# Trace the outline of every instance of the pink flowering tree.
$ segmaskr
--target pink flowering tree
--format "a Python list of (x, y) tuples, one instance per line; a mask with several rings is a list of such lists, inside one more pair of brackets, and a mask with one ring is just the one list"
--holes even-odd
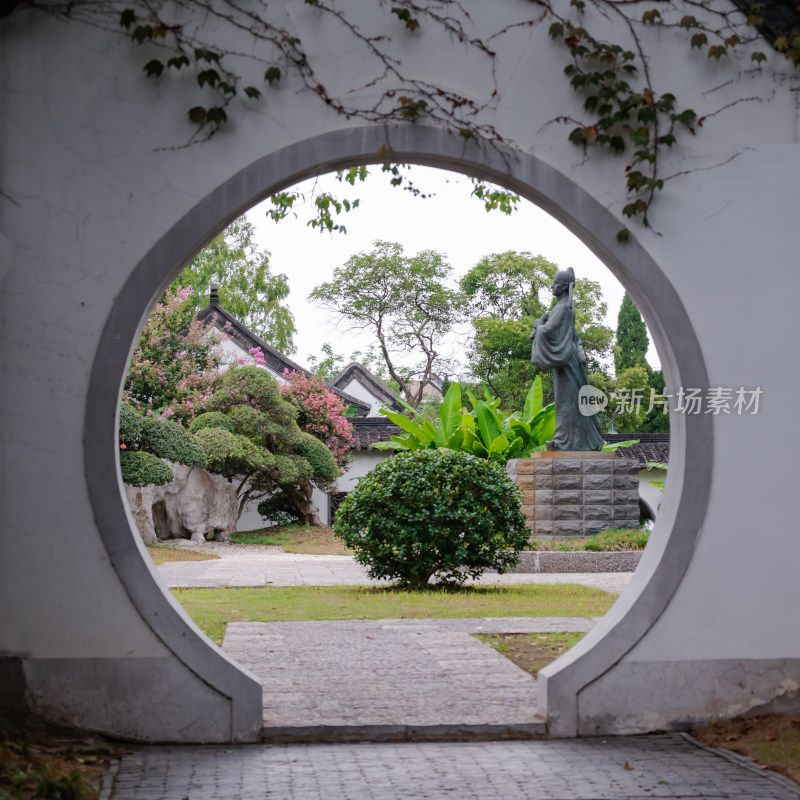
[(161, 418), (170, 418), (185, 425), (204, 409), (213, 392), (222, 360), (221, 340), (223, 336), (214, 330), (209, 331), (194, 317), (187, 324), (185, 310), (193, 292), (189, 286), (169, 293), (156, 305), (143, 330), (128, 368), (123, 393), (123, 401), (129, 403), (147, 416), (155, 415)]
[(279, 387), (283, 397), (297, 409), (297, 423), (301, 429), (323, 442), (332, 453), (342, 473), (350, 460), (350, 452), (353, 442), (353, 429), (346, 417), (348, 407), (346, 403), (327, 387), (323, 379), (319, 376), (308, 377), (303, 372), (284, 370), (283, 376), (287, 382)]

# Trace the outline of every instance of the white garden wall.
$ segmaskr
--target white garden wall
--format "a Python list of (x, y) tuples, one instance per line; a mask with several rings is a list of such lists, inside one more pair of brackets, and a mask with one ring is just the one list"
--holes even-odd
[[(7, 611), (0, 632), (0, 677), (37, 712), (57, 721), (140, 739), (184, 741), (253, 740), (261, 723), (261, 687), (199, 633), (149, 567), (124, 509), (117, 466), (115, 409), (134, 338), (156, 298), (194, 252), (253, 202), (303, 177), (349, 163), (380, 160), (383, 144), (401, 160), (445, 166), (500, 180), (559, 217), (597, 253), (629, 289), (653, 333), (668, 386), (761, 386), (764, 392), (757, 416), (672, 417), (671, 471), (656, 530), (633, 582), (596, 630), (541, 675), (540, 696), (551, 734), (568, 735), (652, 730), (742, 711), (798, 706), (800, 639), (793, 471), (800, 430), (792, 422), (799, 389), (795, 341), (787, 329), (798, 298), (796, 188), (800, 183), (797, 110), (791, 87), (755, 71), (742, 75), (700, 55), (670, 31), (644, 32), (644, 46), (661, 91), (671, 90), (707, 117), (701, 131), (677, 145), (668, 170), (676, 175), (653, 209), (655, 231), (636, 228), (628, 245), (616, 242), (624, 199), (620, 160), (594, 155), (587, 164), (554, 118), (582, 113), (564, 78), (565, 55), (547, 37), (546, 26), (520, 26), (494, 41), (495, 63), (430, 25), (411, 35), (399, 24), (387, 46), (408, 72), (489, 103), (479, 116), (502, 135), (502, 145), (483, 146), (420, 121), (385, 128), (338, 116), (289, 77), (252, 110), (235, 114), (229, 127), (206, 144), (183, 147), (191, 133), (181, 80), (147, 80), (141, 68), (146, 54), (115, 33), (63, 23), (25, 9), (0, 22), (0, 181), (2, 441), (0, 601)], [(302, 40), (330, 91), (370, 97), (386, 85), (364, 86), (374, 71), (346, 31), (300, 0), (290, 0), (275, 10)], [(467, 1), (469, 31), (484, 36), (539, 13), (525, 0)], [(388, 15), (379, 3), (340, 0), (366, 30), (384, 31)]]

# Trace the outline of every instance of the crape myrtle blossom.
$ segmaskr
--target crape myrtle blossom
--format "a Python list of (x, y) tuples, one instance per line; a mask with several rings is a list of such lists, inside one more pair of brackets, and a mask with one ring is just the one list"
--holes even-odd
[[(186, 424), (203, 411), (214, 392), (217, 378), (227, 367), (253, 363), (246, 355), (235, 359), (233, 364), (226, 363), (221, 345), (227, 336), (213, 328), (207, 329), (194, 316), (187, 321), (186, 306), (193, 293), (192, 287), (184, 287), (165, 295), (153, 310), (140, 336), (126, 375), (122, 400), (130, 403), (148, 416), (156, 416)], [(259, 360), (255, 354), (251, 354), (258, 364)]]
[(330, 449), (342, 474), (350, 460), (349, 452), (353, 445), (352, 426), (346, 418), (347, 404), (327, 387), (321, 376), (309, 377), (302, 372), (286, 370), (282, 373), (286, 383), (279, 386), (283, 397), (297, 408), (297, 423), (303, 430), (319, 439)]

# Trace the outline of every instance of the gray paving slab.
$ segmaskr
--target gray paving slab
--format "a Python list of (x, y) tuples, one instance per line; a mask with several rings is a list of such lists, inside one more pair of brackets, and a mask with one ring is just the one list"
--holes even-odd
[[(213, 561), (167, 562), (158, 566), (158, 571), (168, 588), (209, 588), (258, 586), (337, 585), (377, 585), (385, 582), (372, 580), (352, 556), (313, 555), (284, 553), (270, 547), (228, 545), (213, 550), (222, 557)], [(508, 585), (526, 583), (550, 584), (555, 583), (579, 583), (619, 594), (630, 579), (633, 573), (565, 573), (507, 574), (486, 573), (474, 582), (479, 585)]]
[(800, 788), (781, 777), (738, 759), (698, 746), (681, 734), (599, 739), (480, 743), (395, 743), (360, 745), (268, 745), (144, 748), (121, 758), (110, 800), (369, 800), (437, 800), (448, 798), (467, 800), (637, 800), (652, 798), (679, 800), (789, 800), (800, 797)]
[[(458, 727), (468, 732), (514, 729), (544, 733), (543, 721), (537, 715), (536, 679), (471, 634), (496, 632), (589, 631), (596, 621), (586, 618), (469, 618), (465, 619), (412, 619), (228, 623), (222, 649), (259, 678), (263, 688), (264, 726), (270, 736), (302, 735), (297, 729), (316, 729), (318, 737), (327, 729), (350, 727), (374, 736), (380, 726), (390, 726), (397, 735), (404, 728), (414, 728), (419, 736), (422, 728), (449, 729), (450, 736)], [(342, 737), (348, 731), (328, 731)]]

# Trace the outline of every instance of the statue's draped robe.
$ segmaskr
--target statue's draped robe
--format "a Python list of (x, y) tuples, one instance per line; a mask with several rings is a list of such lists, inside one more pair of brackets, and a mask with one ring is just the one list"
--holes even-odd
[(564, 296), (559, 301), (536, 331), (532, 346), (531, 362), (538, 367), (553, 369), (555, 395), (556, 427), (552, 443), (548, 442), (549, 449), (562, 451), (601, 450), (604, 444), (599, 421), (595, 415), (585, 416), (580, 412), (578, 395), (580, 388), (588, 383), (585, 366), (580, 357), (580, 340), (575, 325), (575, 312), (568, 299)]

